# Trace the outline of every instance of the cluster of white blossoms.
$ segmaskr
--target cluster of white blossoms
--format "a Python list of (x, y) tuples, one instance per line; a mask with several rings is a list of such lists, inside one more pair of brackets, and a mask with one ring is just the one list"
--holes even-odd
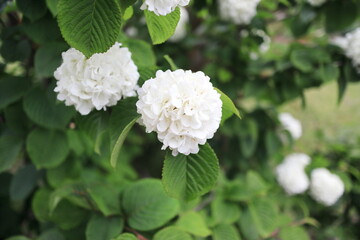
[(294, 153), (286, 156), (284, 160), (281, 164), (276, 167), (276, 174), (277, 180), (282, 187), (283, 187), (287, 194), (291, 195), (303, 193), (308, 189), (309, 185), (309, 181), (308, 177), (305, 172), (305, 167), (309, 164), (311, 160), (309, 156), (305, 154), (301, 153)]
[(331, 173), (328, 169), (324, 168), (314, 169), (311, 173), (311, 178), (310, 193), (313, 198), (320, 203), (324, 204), (326, 206), (330, 206), (336, 203), (339, 198), (343, 195), (345, 188), (344, 184), (340, 177), (336, 175)]
[(312, 170), (310, 182), (304, 168), (311, 163), (311, 159), (308, 155), (301, 153), (294, 153), (285, 157), (284, 161), (276, 167), (275, 172), (278, 183), (282, 186), (288, 195), (293, 195), (303, 193), (310, 187), (310, 195), (318, 202), (326, 206), (330, 206), (336, 203), (339, 198), (343, 195), (345, 188), (343, 183), (339, 176), (332, 174), (327, 168), (319, 168)]
[(180, 19), (178, 23), (174, 33), (169, 40), (171, 42), (177, 42), (181, 40), (186, 36), (187, 32), (187, 25), (189, 21), (189, 15), (185, 7), (180, 7)]
[(296, 119), (289, 113), (283, 113), (279, 114), (279, 120), (285, 130), (289, 131), (293, 139), (299, 139), (302, 135), (302, 126), (300, 121)]
[(220, 15), (223, 20), (226, 20), (234, 22), (236, 24), (249, 24), (253, 17), (256, 15), (257, 11), (257, 6), (261, 0), (218, 0), (219, 5)]
[(326, 0), (308, 0), (309, 3), (313, 6), (319, 6), (326, 2)]
[(345, 37), (337, 37), (331, 40), (333, 44), (338, 46), (344, 50), (346, 56), (351, 59), (354, 66), (360, 73), (360, 28), (358, 28), (353, 31), (346, 34)]
[(191, 0), (145, 0), (141, 7), (142, 11), (146, 9), (153, 12), (157, 15), (161, 15), (164, 16), (170, 13), (176, 9), (176, 7), (182, 6), (183, 7), (188, 5), (190, 1)]
[(175, 157), (179, 152), (186, 155), (199, 153), (199, 145), (205, 144), (208, 139), (212, 138), (219, 127), (222, 113), (222, 102), (220, 98), (220, 94), (213, 88), (209, 77), (202, 72), (194, 72), (181, 70), (171, 71), (169, 70), (164, 72), (160, 70), (156, 72), (156, 77), (146, 81), (142, 87), (138, 90), (139, 99), (136, 104), (138, 113), (141, 114), (140, 123), (146, 127), (146, 132), (157, 132), (158, 138), (163, 144), (162, 149), (170, 148)]
[(114, 106), (120, 99), (136, 95), (137, 86), (137, 82), (139, 78), (139, 74), (136, 66), (132, 60), (130, 51), (126, 48), (121, 48), (121, 43), (115, 43), (107, 52), (95, 54), (88, 59), (78, 50), (72, 48), (62, 54), (63, 62), (60, 67), (58, 67), (53, 76), (57, 79), (57, 85), (54, 91), (58, 93), (57, 98), (61, 101), (65, 101), (66, 106), (74, 105), (76, 109), (83, 115), (88, 115), (93, 108), (99, 110), (104, 109), (108, 106)]

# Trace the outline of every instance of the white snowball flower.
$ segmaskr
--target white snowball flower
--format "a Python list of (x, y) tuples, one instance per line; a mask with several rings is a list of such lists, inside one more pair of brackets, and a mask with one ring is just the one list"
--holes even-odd
[(95, 54), (88, 59), (78, 50), (72, 48), (62, 54), (63, 62), (61, 66), (55, 71), (54, 76), (57, 80), (57, 85), (54, 91), (58, 93), (57, 98), (61, 101), (65, 101), (66, 106), (73, 105), (83, 115), (89, 114), (92, 109), (96, 108), (97, 110), (104, 109), (108, 106), (114, 106), (120, 99), (136, 95), (137, 86), (137, 82), (139, 78), (139, 74), (136, 66), (132, 60), (130, 51), (126, 48), (121, 48), (121, 43), (115, 43), (107, 52)]
[(287, 194), (291, 195), (303, 193), (308, 189), (309, 185), (309, 180), (304, 170), (306, 166), (310, 163), (311, 159), (308, 155), (301, 153), (294, 153), (286, 156), (284, 160), (281, 164), (276, 167), (276, 174), (277, 180), (282, 187), (283, 187)]
[(294, 140), (295, 139), (299, 139), (302, 135), (302, 126), (300, 121), (296, 119), (289, 113), (281, 113), (279, 116), (279, 120), (285, 129), (290, 132), (290, 133)]
[(258, 4), (261, 0), (218, 0), (219, 6), (220, 15), (223, 20), (228, 20), (233, 22), (237, 24), (249, 24), (253, 17), (256, 15), (257, 11), (256, 9)]
[(319, 6), (326, 2), (326, 0), (308, 0), (309, 3), (313, 6)]
[(339, 198), (343, 195), (345, 188), (343, 181), (336, 174), (332, 174), (328, 169), (324, 168), (317, 168), (319, 169), (314, 169), (311, 173), (310, 193), (313, 198), (320, 203), (324, 204), (326, 206), (330, 206), (336, 203)]
[(170, 148), (175, 157), (179, 152), (186, 155), (198, 153), (199, 149), (199, 144), (204, 145), (206, 141), (212, 137), (219, 127), (222, 113), (222, 102), (220, 99), (220, 95), (213, 87), (208, 76), (201, 72), (196, 72), (180, 70), (172, 71), (168, 70), (164, 72), (160, 70), (156, 72), (156, 77), (146, 81), (142, 87), (138, 91), (139, 99), (136, 104), (138, 113), (141, 114), (140, 123), (146, 127), (146, 132), (157, 132), (158, 138), (163, 144), (162, 149)]
[(183, 7), (188, 5), (190, 1), (191, 0), (145, 0), (141, 7), (142, 11), (146, 9), (153, 12), (157, 15), (162, 15), (164, 16), (170, 13), (176, 9), (176, 7), (181, 6)]
[(344, 50), (347, 57), (351, 59), (353, 64), (356, 69), (357, 67), (359, 74), (360, 72), (360, 28), (358, 28), (353, 31), (346, 34), (345, 37), (336, 37), (331, 40), (331, 43), (338, 46)]
[(180, 19), (174, 33), (169, 40), (169, 41), (173, 42), (177, 42), (181, 40), (185, 37), (187, 32), (187, 28), (186, 28), (189, 21), (189, 15), (187, 11), (184, 7), (180, 7), (180, 11), (181, 15), (180, 14)]

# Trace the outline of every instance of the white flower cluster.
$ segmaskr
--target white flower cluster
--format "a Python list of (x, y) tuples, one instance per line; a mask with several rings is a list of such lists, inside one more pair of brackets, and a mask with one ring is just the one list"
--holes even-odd
[(343, 195), (345, 188), (344, 184), (340, 178), (340, 177), (336, 175), (331, 173), (328, 169), (324, 168), (314, 169), (311, 173), (311, 178), (310, 193), (313, 198), (317, 201), (327, 206), (330, 206), (336, 203), (339, 198)]
[(177, 42), (181, 40), (185, 37), (187, 32), (187, 28), (186, 28), (189, 21), (189, 15), (187, 11), (184, 7), (180, 7), (180, 11), (181, 15), (180, 14), (180, 19), (174, 33), (169, 40), (169, 41), (173, 42)]
[(319, 6), (326, 2), (326, 0), (308, 0), (309, 3), (313, 6)]
[(115, 43), (107, 52), (95, 54), (88, 59), (78, 50), (72, 48), (62, 54), (63, 62), (61, 66), (55, 71), (54, 76), (57, 80), (57, 85), (54, 91), (58, 93), (57, 98), (61, 101), (65, 101), (65, 105), (74, 105), (77, 111), (84, 115), (89, 114), (92, 109), (106, 109), (106, 107), (115, 105), (120, 99), (136, 95), (137, 83), (139, 76), (137, 68), (131, 58), (131, 54), (128, 48), (121, 48), (121, 43)]
[(340, 47), (345, 51), (345, 55), (352, 60), (352, 62), (355, 68), (357, 68), (360, 73), (360, 28), (358, 28), (353, 31), (346, 34), (345, 37), (337, 37), (332, 40), (332, 43)]
[(223, 20), (226, 20), (234, 22), (236, 24), (249, 24), (253, 17), (256, 15), (257, 11), (257, 6), (260, 1), (261, 0), (218, 0), (219, 5), (220, 15)]
[(330, 206), (336, 203), (339, 198), (343, 195), (345, 188), (344, 184), (338, 175), (332, 174), (327, 168), (318, 168), (311, 171), (311, 181), (307, 176), (304, 169), (311, 161), (308, 155), (301, 153), (295, 153), (287, 156), (281, 164), (277, 166), (275, 171), (277, 180), (288, 195), (293, 195), (303, 193), (310, 187), (310, 195), (318, 202), (326, 206)]
[(279, 116), (279, 120), (285, 130), (289, 131), (293, 139), (299, 139), (302, 135), (302, 126), (300, 121), (296, 119), (289, 113), (281, 113)]
[(295, 153), (287, 156), (281, 164), (277, 166), (276, 171), (276, 176), (279, 183), (289, 195), (299, 194), (304, 192), (308, 189), (309, 185), (309, 180), (304, 170), (306, 166), (310, 163), (311, 159), (308, 155), (301, 153)]
[(157, 15), (162, 15), (164, 16), (170, 13), (176, 9), (176, 7), (181, 6), (183, 7), (188, 5), (190, 1), (191, 0), (145, 0), (141, 7), (142, 11), (146, 9), (153, 12)]
[(142, 87), (138, 91), (139, 99), (136, 104), (138, 113), (141, 114), (140, 123), (146, 127), (146, 132), (157, 132), (158, 138), (163, 144), (162, 149), (170, 148), (174, 157), (179, 153), (187, 155), (199, 152), (199, 144), (205, 144), (208, 139), (212, 138), (219, 127), (222, 113), (222, 102), (220, 99), (220, 95), (213, 87), (208, 76), (201, 72), (195, 72), (180, 70), (164, 72), (160, 70), (156, 72), (156, 77), (146, 81)]

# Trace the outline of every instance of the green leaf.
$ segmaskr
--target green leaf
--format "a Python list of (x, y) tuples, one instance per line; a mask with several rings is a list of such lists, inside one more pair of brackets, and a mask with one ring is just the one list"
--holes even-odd
[(192, 237), (187, 233), (176, 227), (172, 226), (165, 228), (157, 232), (154, 237), (154, 240), (192, 240)]
[(71, 107), (67, 107), (61, 102), (57, 102), (55, 98), (55, 91), (54, 93), (50, 86), (46, 92), (39, 88), (34, 88), (26, 95), (23, 103), (24, 109), (28, 117), (33, 121), (41, 126), (48, 128), (55, 129), (61, 129), (65, 127), (73, 116), (75, 112), (75, 109)]
[(267, 152), (269, 157), (271, 157), (276, 154), (279, 153), (279, 149), (281, 149), (282, 145), (281, 141), (280, 140), (275, 131), (269, 130), (266, 132), (265, 139), (265, 143)]
[(89, 194), (97, 206), (104, 216), (118, 215), (121, 213), (119, 201), (120, 197), (118, 196), (120, 195), (119, 188), (108, 184), (99, 184), (91, 186), (87, 189), (89, 193)]
[(217, 179), (219, 171), (219, 164), (216, 156), (209, 144), (202, 145), (198, 154), (191, 154), (187, 156), (179, 154), (174, 158), (169, 151), (166, 155), (163, 170), (163, 183), (165, 190), (169, 196), (179, 199), (191, 200), (206, 193), (211, 190)]
[(23, 109), (23, 104), (20, 100), (19, 102), (12, 104), (6, 108), (4, 109), (4, 113), (6, 125), (9, 129), (9, 130), (14, 131), (14, 133), (18, 134), (22, 136), (27, 133), (32, 124), (27, 117)]
[(240, 209), (236, 203), (230, 202), (225, 200), (221, 197), (217, 197), (211, 204), (211, 208), (212, 216), (216, 224), (231, 224), (237, 221), (240, 216)]
[(225, 224), (220, 224), (213, 228), (213, 235), (212, 239), (215, 240), (239, 240), (241, 239), (237, 229), (234, 226)]
[(41, 78), (52, 77), (54, 73), (55, 70), (60, 66), (62, 61), (61, 54), (64, 51), (68, 49), (68, 45), (62, 42), (52, 42), (41, 46), (36, 52), (35, 57), (35, 72), (37, 77)]
[(21, 136), (19, 136), (11, 134), (4, 134), (0, 136), (0, 172), (6, 171), (10, 169), (14, 164), (16, 161), (21, 149), (23, 142), (23, 140)]
[(50, 217), (49, 212), (49, 203), (51, 191), (48, 189), (44, 188), (40, 188), (35, 194), (32, 200), (32, 210), (37, 220), (41, 222), (45, 222), (49, 221)]
[(55, 228), (53, 229), (48, 230), (41, 234), (37, 240), (66, 240), (62, 233), (59, 230)]
[(48, 169), (46, 173), (46, 176), (47, 180), (51, 187), (56, 188), (60, 187), (62, 185), (68, 181), (72, 181), (80, 177), (81, 171), (81, 164), (78, 160), (78, 159), (69, 158), (60, 165), (55, 168)]
[(7, 39), (3, 40), (0, 50), (1, 56), (8, 62), (23, 61), (27, 59), (30, 56), (31, 52), (31, 46), (28, 40), (26, 39), (25, 39), (18, 41), (14, 39), (10, 38), (11, 39)]
[(289, 227), (282, 229), (279, 235), (279, 237), (283, 240), (310, 240), (310, 237), (302, 227)]
[(277, 207), (271, 200), (264, 198), (259, 198), (249, 204), (249, 211), (254, 223), (256, 228), (260, 235), (264, 238), (268, 237), (277, 227), (277, 222), (276, 220), (278, 216)]
[(123, 219), (119, 217), (113, 217), (107, 218), (100, 215), (93, 215), (89, 222), (88, 223), (86, 229), (86, 239), (89, 240), (110, 240), (117, 235), (122, 232), (124, 223)]
[(17, 6), (22, 13), (31, 20), (33, 21), (38, 19), (45, 15), (47, 11), (47, 8), (45, 3), (44, 0), (17, 0), (16, 2)]
[(308, 5), (303, 5), (299, 13), (296, 14), (291, 20), (290, 24), (290, 28), (292, 32), (295, 37), (300, 37), (306, 34), (314, 20), (317, 15), (316, 12), (314, 8)]
[(22, 236), (14, 236), (12, 237), (4, 239), (6, 240), (31, 240), (29, 238)]
[(78, 117), (76, 120), (76, 124), (81, 131), (85, 133), (85, 134), (88, 138), (93, 144), (96, 153), (100, 154), (102, 152), (101, 151), (100, 147), (105, 137), (108, 137), (108, 133), (107, 131), (109, 124), (109, 115), (107, 112), (99, 111), (93, 111), (95, 112), (91, 112), (89, 115)]
[(116, 142), (111, 154), (111, 158), (110, 160), (111, 166), (115, 168), (117, 164), (118, 157), (119, 157), (122, 146), (129, 132), (135, 123), (138, 119), (139, 118), (135, 118), (127, 125), (125, 127)]
[(326, 65), (322, 65), (321, 68), (321, 77), (323, 82), (329, 82), (334, 80), (338, 80), (340, 73), (338, 67), (333, 64), (328, 64)]
[(28, 197), (35, 187), (38, 176), (38, 174), (34, 166), (32, 165), (27, 165), (17, 171), (13, 177), (10, 186), (10, 198), (15, 201), (20, 201), (24, 200)]
[(87, 212), (83, 209), (76, 206), (72, 204), (68, 201), (64, 200), (59, 203), (54, 211), (51, 216), (51, 220), (61, 228), (61, 229), (66, 230), (72, 229), (78, 226), (82, 223), (83, 223), (87, 216)]
[(234, 114), (239, 118), (241, 119), (241, 117), (239, 111), (236, 107), (231, 99), (219, 89), (215, 88), (216, 91), (221, 95), (220, 98), (223, 104), (222, 107), (222, 115), (221, 124), (222, 124), (229, 118)]
[(37, 168), (53, 168), (59, 166), (63, 162), (64, 162), (69, 152), (69, 148), (67, 138), (65, 134), (60, 131), (40, 129), (34, 129), (29, 135), (27, 139), (27, 150), (30, 157), (33, 162)]
[[(50, 217), (54, 212), (59, 204), (64, 200), (66, 200), (79, 207), (87, 209), (94, 209), (94, 206), (91, 198), (87, 191), (86, 187), (88, 186), (83, 183), (79, 182), (74, 182), (76, 183), (69, 183), (57, 188), (52, 192), (50, 198), (49, 203)], [(84, 176), (84, 178), (85, 178), (89, 176)]]
[(179, 210), (179, 202), (167, 196), (164, 191), (161, 183), (159, 180), (151, 179), (143, 179), (131, 185), (124, 190), (123, 199), (123, 208), (128, 218), (128, 223), (131, 228), (142, 231), (147, 231), (155, 229), (164, 225), (171, 219), (176, 216)]
[(156, 65), (156, 58), (151, 45), (144, 41), (135, 39), (128, 39), (124, 42), (124, 46), (128, 47), (132, 55), (132, 59), (137, 67), (139, 68), (146, 67), (152, 67)]
[(139, 68), (140, 78), (138, 82), (139, 86), (142, 86), (144, 82), (154, 77), (155, 77), (156, 73), (156, 67), (141, 67), (143, 68)]
[(154, 45), (156, 44), (160, 44), (164, 42), (171, 37), (174, 33), (177, 25), (180, 18), (180, 9), (176, 7), (176, 10), (165, 16), (159, 16), (152, 12), (147, 10), (144, 10), (145, 15), (148, 28), (150, 36)]
[(120, 32), (121, 22), (121, 11), (118, 2), (114, 0), (79, 0), (75, 1), (71, 0), (59, 0), (58, 9), (58, 21), (61, 32), (64, 38), (69, 44), (71, 46), (82, 52), (85, 56), (89, 57), (95, 53), (99, 53), (106, 52), (115, 42)]
[(57, 5), (59, 1), (60, 0), (46, 0), (46, 3), (48, 8), (51, 12), (54, 17), (56, 16), (58, 12)]
[(110, 162), (113, 167), (116, 167), (117, 162), (120, 152), (120, 151), (125, 139), (132, 127), (135, 123), (139, 116), (137, 112), (135, 103), (137, 99), (135, 98), (128, 98), (119, 102), (115, 108), (114, 106), (110, 121), (111, 145), (111, 157)]
[(248, 240), (256, 240), (260, 239), (260, 237), (258, 231), (256, 227), (253, 219), (250, 213), (249, 209), (245, 209), (245, 210), (241, 215), (239, 222), (240, 229), (243, 236)]
[(29, 81), (28, 79), (21, 77), (17, 77), (7, 76), (1, 79), (0, 80), (0, 109), (4, 108), (10, 104), (17, 101), (18, 100), (24, 95), (29, 85)]
[(245, 178), (246, 179), (240, 178), (229, 184), (230, 185), (225, 188), (225, 194), (226, 199), (233, 201), (251, 201), (256, 198), (260, 195), (264, 195), (268, 189), (269, 187), (259, 174), (253, 171), (248, 171)]
[[(124, 233), (122, 234), (121, 234), (118, 236), (112, 239), (113, 240), (138, 240), (138, 239), (135, 235), (128, 233)], [(186, 240), (185, 238), (184, 240)]]
[(120, 7), (123, 13), (125, 12), (125, 10), (136, 2), (136, 0), (119, 0)]
[(313, 69), (311, 57), (309, 51), (306, 49), (296, 49), (291, 52), (290, 59), (292, 63), (295, 67), (303, 72), (311, 72)]
[(48, 17), (42, 18), (34, 22), (29, 23), (25, 23), (21, 26), (23, 30), (28, 36), (33, 41), (38, 44), (45, 44), (49, 42), (58, 41), (63, 41), (62, 37), (61, 36), (60, 30), (55, 19), (50, 16), (46, 16)]
[(256, 149), (258, 141), (258, 126), (256, 121), (252, 119), (246, 119), (248, 120), (242, 122), (240, 126), (241, 126), (239, 134), (240, 138), (239, 137), (241, 150), (243, 155), (247, 158), (251, 157), (254, 153)]
[(193, 212), (188, 212), (181, 216), (178, 221), (177, 220), (176, 226), (180, 229), (191, 234), (201, 237), (206, 237), (210, 235), (211, 233), (210, 229), (207, 227), (204, 219), (200, 213), (191, 211)]
[(357, 19), (358, 15), (358, 8), (356, 4), (356, 1), (330, 1), (329, 3), (325, 5), (325, 17), (326, 19), (325, 24), (325, 28), (328, 33), (331, 33), (344, 30), (346, 29)]

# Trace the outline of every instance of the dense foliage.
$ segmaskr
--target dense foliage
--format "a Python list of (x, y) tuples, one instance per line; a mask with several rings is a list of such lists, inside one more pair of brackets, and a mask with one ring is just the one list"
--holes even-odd
[[(176, 240), (207, 239), (219, 240), (260, 239), (304, 240), (309, 239), (357, 239), (360, 234), (360, 163), (359, 140), (353, 138), (328, 144), (328, 148), (306, 153), (313, 159), (304, 165), (302, 176), (310, 176), (312, 169), (326, 168), (340, 177), (345, 186), (345, 194), (334, 204), (324, 206), (314, 200), (304, 187), (295, 195), (287, 194), (278, 183), (275, 169), (292, 149), (297, 137), (279, 119), (277, 107), (290, 100), (301, 97), (304, 107), (312, 102), (305, 101), (304, 90), (334, 81), (339, 83), (338, 99), (340, 103), (349, 84), (360, 80), (354, 54), (349, 54), (331, 41), (337, 36), (342, 36), (360, 26), (360, 2), (356, 0), (331, 0), (313, 5), (304, 0), (261, 0), (245, 19), (236, 21), (222, 12), (216, 0), (192, 0), (186, 8), (188, 13), (183, 32), (168, 40), (174, 33), (183, 11), (177, 6), (186, 6), (187, 0), (173, 0), (170, 13), (152, 10), (151, 0), (103, 0), (0, 0), (1, 39), (0, 56), (0, 238), (10, 240), (146, 240)], [(169, 149), (163, 151), (156, 132), (147, 133), (142, 125), (137, 96), (128, 96), (114, 104), (101, 104), (89, 113), (93, 106), (80, 114), (73, 106), (66, 106), (54, 90), (60, 78), (53, 74), (63, 62), (62, 54), (71, 47), (77, 49), (77, 57), (91, 66), (94, 54), (107, 52), (117, 41), (129, 50), (139, 73), (138, 87), (156, 76), (156, 70), (180, 69), (205, 72), (215, 88), (214, 95), (221, 98), (222, 114), (220, 127), (213, 138), (201, 144), (199, 153), (185, 155)], [(135, 67), (129, 63), (119, 74)]]

